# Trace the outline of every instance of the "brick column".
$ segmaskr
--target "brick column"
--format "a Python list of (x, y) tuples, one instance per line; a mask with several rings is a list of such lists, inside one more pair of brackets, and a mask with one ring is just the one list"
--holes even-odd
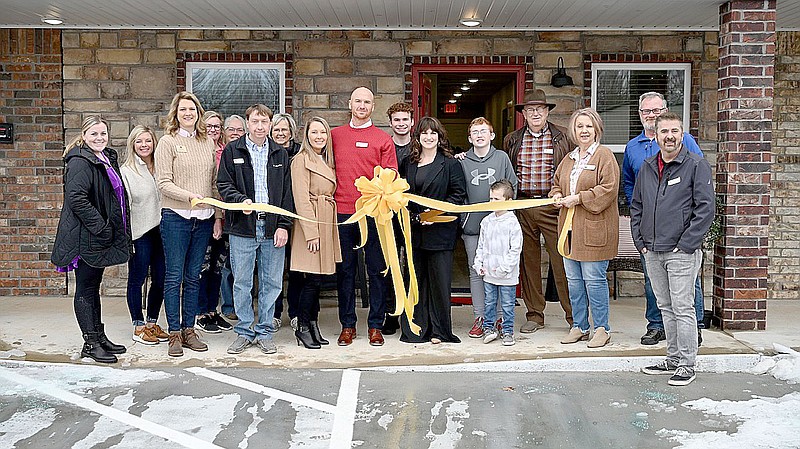
[(770, 184), (776, 1), (772, 0), (732, 0), (720, 6), (718, 101), (718, 132), (719, 152), (717, 158), (716, 190), (724, 202), (723, 220), (724, 230), (723, 240), (715, 247), (714, 262), (714, 319), (725, 330), (765, 330), (766, 323)]

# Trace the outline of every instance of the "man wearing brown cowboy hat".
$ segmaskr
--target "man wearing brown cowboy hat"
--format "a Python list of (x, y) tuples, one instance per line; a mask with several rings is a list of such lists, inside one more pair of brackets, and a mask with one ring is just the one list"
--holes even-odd
[[(572, 148), (565, 129), (548, 121), (549, 112), (556, 105), (547, 101), (545, 92), (540, 89), (525, 92), (523, 102), (514, 107), (523, 114), (526, 122), (525, 126), (508, 135), (504, 140), (504, 148), (511, 160), (519, 180), (517, 199), (546, 198), (553, 184), (553, 176), (555, 169)], [(554, 276), (559, 299), (568, 323), (572, 325), (572, 314), (562, 256), (557, 251), (558, 229), (558, 209), (552, 205), (516, 211), (523, 233), (523, 247), (521, 261), (521, 276), (522, 296), (527, 309), (526, 322), (519, 330), (524, 333), (532, 333), (544, 327), (544, 316), (545, 300), (542, 289), (540, 235), (544, 236), (546, 246)]]

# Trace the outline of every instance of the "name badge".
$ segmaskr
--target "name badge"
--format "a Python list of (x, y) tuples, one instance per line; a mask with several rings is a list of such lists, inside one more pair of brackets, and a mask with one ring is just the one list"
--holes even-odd
[(279, 168), (283, 166), (283, 164), (281, 163), (279, 164), (273, 164), (273, 168)]
[(545, 149), (543, 150), (544, 154), (554, 154), (554, 150), (552, 149)]
[(670, 186), (677, 184), (681, 182), (681, 178), (679, 177), (675, 178), (674, 178), (667, 181), (667, 185)]
[(357, 140), (356, 145), (356, 147), (359, 148), (368, 148), (368, 143), (366, 142), (358, 142)]
[(233, 159), (234, 164), (244, 164), (244, 159), (242, 158), (237, 158)]
[(588, 164), (583, 167), (585, 168), (583, 169), (592, 171), (596, 170), (596, 165), (595, 165)]
[(188, 151), (186, 147), (182, 145), (178, 145), (176, 149), (176, 152), (179, 153), (188, 153)]

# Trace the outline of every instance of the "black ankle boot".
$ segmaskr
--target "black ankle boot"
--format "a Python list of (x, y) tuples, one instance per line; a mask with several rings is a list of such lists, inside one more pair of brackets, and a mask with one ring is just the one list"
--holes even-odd
[(309, 321), (309, 328), (311, 335), (315, 342), (316, 342), (320, 345), (328, 345), (329, 341), (323, 338), (320, 332), (319, 326), (318, 325), (318, 321)]
[(126, 352), (126, 347), (122, 345), (115, 344), (109, 340), (105, 334), (103, 324), (99, 324), (98, 329), (97, 340), (101, 347), (107, 352), (111, 354), (122, 354)]
[(100, 363), (115, 363), (118, 361), (116, 356), (106, 351), (98, 341), (98, 334), (93, 333), (82, 334), (85, 341), (81, 353), (81, 357), (88, 357)]
[(314, 340), (310, 331), (309, 327), (300, 325), (296, 331), (295, 330), (295, 334), (298, 344), (298, 346), (302, 343), (303, 346), (308, 349), (320, 349), (321, 347), (319, 343)]
[(387, 314), (385, 320), (382, 333), (385, 335), (391, 335), (395, 334), (400, 327), (399, 320), (399, 316), (394, 316)]

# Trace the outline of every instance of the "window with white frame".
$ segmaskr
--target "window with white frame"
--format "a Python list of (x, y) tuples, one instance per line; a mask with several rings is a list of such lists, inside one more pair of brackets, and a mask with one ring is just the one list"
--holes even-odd
[(233, 114), (243, 116), (247, 108), (257, 103), (266, 104), (274, 113), (285, 112), (285, 63), (248, 63), (226, 62), (186, 62), (186, 89), (197, 96), (205, 110), (213, 110), (227, 117)]
[(638, 109), (638, 100), (640, 95), (646, 92), (655, 91), (664, 95), (670, 111), (682, 117), (685, 131), (689, 129), (689, 113), (691, 85), (691, 63), (592, 63), (592, 74), (591, 106), (599, 113), (604, 123), (603, 143), (616, 152), (623, 152), (626, 142), (643, 132)]

